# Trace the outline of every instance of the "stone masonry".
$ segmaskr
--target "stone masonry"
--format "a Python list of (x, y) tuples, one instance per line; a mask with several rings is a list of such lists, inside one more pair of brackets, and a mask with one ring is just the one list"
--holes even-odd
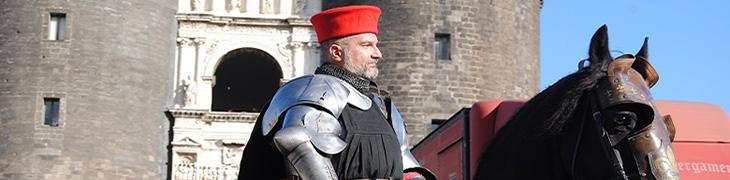
[[(163, 111), (171, 99), (170, 86), (171, 65), (174, 55), (176, 25), (174, 17), (176, 2), (168, 0), (88, 1), (47, 0), (21, 1), (0, 0), (0, 179), (165, 179), (168, 157), (167, 152), (169, 123)], [(56, 127), (44, 125), (44, 98), (58, 98), (60, 102), (60, 124)], [(65, 40), (48, 40), (50, 13), (65, 13)]]

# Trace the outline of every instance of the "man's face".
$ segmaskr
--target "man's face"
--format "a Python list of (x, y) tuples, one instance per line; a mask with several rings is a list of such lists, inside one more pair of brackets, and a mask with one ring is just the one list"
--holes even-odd
[(343, 47), (344, 59), (344, 68), (353, 73), (372, 80), (376, 78), (378, 74), (377, 64), (382, 55), (377, 46), (378, 40), (376, 35), (371, 33), (361, 34), (355, 35), (342, 39), (344, 41), (336, 43)]

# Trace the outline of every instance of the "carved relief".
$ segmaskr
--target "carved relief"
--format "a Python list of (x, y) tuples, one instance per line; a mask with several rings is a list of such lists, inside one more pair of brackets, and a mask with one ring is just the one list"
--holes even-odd
[[(236, 24), (224, 26), (220, 26), (204, 23), (193, 23), (181, 22), (179, 25), (180, 31), (191, 32), (205, 33), (210, 34), (215, 34), (219, 32), (226, 32), (226, 36), (231, 37), (231, 36), (228, 32), (235, 32), (236, 35), (255, 34), (280, 35), (289, 35), (291, 28), (286, 26), (279, 21), (263, 21), (261, 22), (251, 22), (254, 23), (271, 25), (273, 26), (254, 26), (246, 24)], [(313, 34), (313, 32), (303, 32), (309, 34)]]
[(225, 146), (222, 150), (222, 156), (223, 154), (222, 161), (224, 165), (238, 165), (240, 162), (241, 157), (240, 156), (242, 153), (241, 146), (236, 147), (232, 146)]
[(174, 165), (173, 174), (174, 172), (173, 179), (176, 180), (191, 180), (195, 179), (195, 168), (194, 164), (191, 164), (188, 163), (184, 164), (178, 164)]
[(290, 58), (291, 56), (292, 51), (294, 48), (299, 46), (298, 43), (292, 42), (288, 42), (290, 43), (278, 43), (277, 46), (278, 49), (277, 49), (280, 54), (287, 58)]
[[(209, 45), (206, 50), (206, 55), (210, 55), (214, 53), (219, 43), (219, 41), (217, 40), (213, 40)], [(208, 61), (204, 62), (202, 63), (208, 63), (206, 62)]]
[(178, 153), (179, 161), (178, 159), (178, 164), (193, 164), (197, 162), (197, 155), (194, 153)]

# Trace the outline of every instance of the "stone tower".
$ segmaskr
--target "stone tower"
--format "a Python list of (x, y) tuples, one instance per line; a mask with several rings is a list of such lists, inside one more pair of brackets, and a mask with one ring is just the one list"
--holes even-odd
[(168, 157), (167, 152), (169, 123), (163, 111), (172, 100), (170, 79), (174, 57), (176, 23), (174, 16), (177, 5), (176, 1), (164, 0), (89, 1), (48, 0), (28, 1), (0, 1), (0, 179), (165, 179)]
[(370, 4), (380, 7), (382, 11), (379, 27), (380, 48), (385, 59), (379, 63), (380, 75), (377, 81), (391, 93), (406, 121), (412, 146), (430, 132), (432, 123), (437, 123), (446, 119), (461, 108), (466, 107), (481, 99), (505, 98), (510, 99), (527, 99), (539, 91), (539, 16), (543, 0), (522, 0), (518, 1), (500, 0), (436, 0), (414, 1), (395, 0), (391, 1), (358, 0), (360, 1), (323, 1), (323, 9), (353, 4)]

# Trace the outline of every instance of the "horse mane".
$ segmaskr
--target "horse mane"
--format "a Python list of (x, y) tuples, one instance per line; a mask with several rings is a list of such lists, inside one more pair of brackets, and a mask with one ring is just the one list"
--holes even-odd
[(606, 73), (602, 70), (608, 63), (600, 65), (582, 68), (576, 72), (562, 78), (560, 80), (539, 93), (534, 97), (523, 105), (513, 116), (509, 122), (520, 122), (525, 123), (522, 128), (532, 127), (535, 132), (534, 135), (541, 137), (547, 137), (556, 135), (561, 133), (563, 128), (573, 117), (580, 103), (581, 99), (588, 94), (587, 92), (593, 88), (601, 78), (605, 77)]

